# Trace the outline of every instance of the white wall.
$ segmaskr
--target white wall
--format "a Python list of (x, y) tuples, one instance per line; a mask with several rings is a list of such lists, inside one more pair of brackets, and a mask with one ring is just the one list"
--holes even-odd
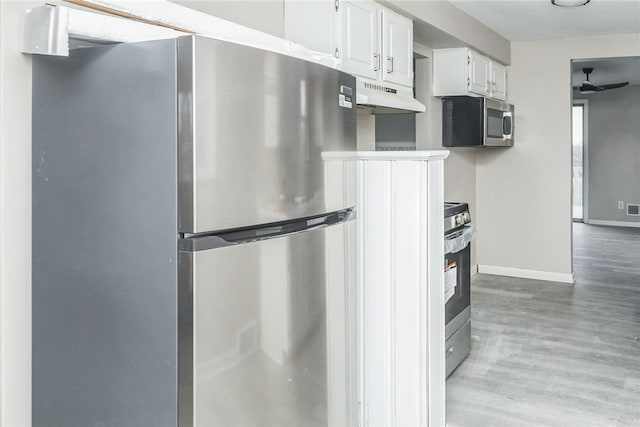
[[(465, 202), (469, 204), (473, 225), (476, 225), (476, 158), (477, 148), (456, 148), (442, 147), (442, 108), (441, 99), (432, 96), (432, 51), (429, 47), (419, 44), (414, 44), (414, 50), (426, 58), (416, 59), (416, 98), (426, 105), (426, 113), (416, 114), (416, 149), (421, 150), (439, 150), (446, 149), (450, 151), (450, 156), (444, 161), (444, 201)], [(477, 252), (475, 239), (471, 245), (471, 264), (475, 265), (477, 261)]]
[[(588, 95), (579, 95), (579, 98), (588, 100), (588, 163), (589, 175), (588, 214), (590, 220), (596, 220), (640, 223), (640, 216), (626, 216), (626, 203), (640, 204), (640, 86), (635, 85), (618, 89), (599, 92)], [(625, 209), (618, 209), (618, 201), (624, 201)]]
[(30, 125), (31, 107), (31, 76), (30, 57), (19, 52), (23, 11), (40, 4), (24, 1), (0, 1), (0, 230), (0, 426), (30, 425), (31, 340), (31, 157)]
[(528, 270), (540, 273), (537, 277), (558, 280), (570, 281), (572, 270), (571, 243), (571, 59), (634, 56), (640, 54), (640, 34), (626, 34), (512, 43), (511, 62), (508, 83), (509, 98), (515, 105), (515, 146), (507, 149), (478, 151), (477, 160), (477, 183), (478, 265), (497, 266), (503, 269), (521, 269), (520, 273), (528, 274)]
[(357, 108), (357, 150), (362, 151), (375, 151), (375, 115), (372, 114), (372, 110), (367, 108)]

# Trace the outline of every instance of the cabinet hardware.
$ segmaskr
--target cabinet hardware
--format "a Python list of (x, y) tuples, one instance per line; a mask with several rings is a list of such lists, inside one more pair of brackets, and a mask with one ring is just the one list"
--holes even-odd
[(374, 71), (378, 71), (380, 68), (380, 55), (377, 53), (373, 53), (373, 69)]
[(339, 0), (335, 0), (335, 10), (338, 11), (339, 9)]
[(387, 73), (392, 73), (393, 71), (393, 57), (389, 56), (387, 58)]
[(335, 52), (334, 54), (336, 58), (337, 58), (341, 57), (339, 55), (339, 49), (337, 48), (335, 48)]

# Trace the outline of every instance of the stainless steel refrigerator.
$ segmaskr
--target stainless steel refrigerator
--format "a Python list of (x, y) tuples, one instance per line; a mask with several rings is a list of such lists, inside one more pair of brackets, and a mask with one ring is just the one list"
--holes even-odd
[(327, 174), (321, 153), (355, 149), (355, 79), (350, 75), (302, 60), (231, 43), (187, 35), (178, 39), (74, 49), (68, 57), (33, 57), (33, 424), (65, 426), (270, 425), (284, 426), (355, 424), (356, 398), (354, 319), (355, 208), (342, 187), (353, 184)]

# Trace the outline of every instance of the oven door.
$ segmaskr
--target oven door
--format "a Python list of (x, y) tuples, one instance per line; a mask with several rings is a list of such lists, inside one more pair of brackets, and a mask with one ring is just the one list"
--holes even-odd
[(512, 146), (514, 141), (513, 138), (513, 132), (514, 124), (513, 120), (514, 106), (503, 102), (490, 99), (485, 99), (485, 145), (490, 146)]
[[(470, 244), (468, 244), (461, 250), (454, 253), (447, 253), (445, 256), (445, 268), (455, 268), (455, 276), (456, 282), (454, 295), (446, 302), (445, 309), (445, 313), (446, 333), (447, 337), (454, 333), (468, 318), (462, 319), (460, 315), (470, 306)], [(455, 239), (459, 233), (452, 233), (448, 236), (444, 239)]]

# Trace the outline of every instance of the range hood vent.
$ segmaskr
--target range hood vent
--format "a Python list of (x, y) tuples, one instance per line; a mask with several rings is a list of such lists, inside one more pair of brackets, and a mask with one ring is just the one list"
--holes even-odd
[(387, 114), (414, 113), (425, 112), (425, 106), (414, 98), (410, 88), (398, 89), (367, 82), (362, 79), (358, 78), (356, 102), (359, 107), (371, 108), (374, 114)]

